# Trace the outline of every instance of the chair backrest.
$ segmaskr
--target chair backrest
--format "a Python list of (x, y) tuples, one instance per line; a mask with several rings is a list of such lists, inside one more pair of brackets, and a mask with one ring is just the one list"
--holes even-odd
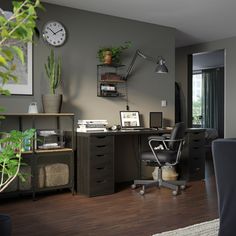
[[(176, 123), (171, 133), (170, 139), (173, 140), (183, 139), (185, 134), (185, 124), (182, 122), (178, 123)], [(169, 142), (169, 149), (172, 150), (177, 150), (179, 146), (179, 143), (177, 142)]]

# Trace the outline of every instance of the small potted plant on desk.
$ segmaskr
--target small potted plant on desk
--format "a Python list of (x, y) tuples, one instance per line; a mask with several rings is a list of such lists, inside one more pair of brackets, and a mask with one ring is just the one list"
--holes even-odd
[(47, 64), (45, 64), (45, 69), (47, 77), (48, 77), (50, 90), (50, 94), (44, 95), (42, 96), (44, 112), (47, 113), (59, 113), (61, 109), (62, 101), (62, 94), (56, 94), (56, 90), (59, 85), (61, 81), (61, 58), (56, 58), (53, 50), (52, 48), (50, 54), (47, 59)]
[[(13, 59), (17, 56), (24, 64), (24, 54), (19, 44), (23, 42), (24, 43), (32, 41), (32, 37), (36, 28), (36, 18), (37, 20), (36, 8), (42, 8), (39, 0), (34, 1), (28, 0), (23, 0), (21, 1), (13, 1), (13, 13), (4, 11), (0, 7), (0, 30), (1, 34), (0, 39), (0, 76), (1, 80), (0, 91), (0, 95), (10, 95), (10, 92), (3, 87), (9, 81), (17, 82), (17, 77), (14, 73), (16, 66)], [(0, 140), (1, 147), (0, 154), (0, 192), (4, 191), (20, 173), (22, 146), (25, 139), (30, 139), (34, 134), (34, 130), (28, 130), (24, 132), (16, 131), (12, 131)], [(11, 236), (11, 220), (10, 215), (0, 214), (0, 236)], [(0, 115), (0, 119), (4, 118)]]
[(121, 56), (123, 51), (127, 49), (131, 46), (131, 42), (129, 41), (128, 41), (123, 44), (125, 45), (118, 46), (116, 47), (112, 46), (106, 47), (102, 47), (98, 50), (97, 54), (97, 58), (98, 56), (100, 62), (104, 64), (120, 64), (121, 62)]

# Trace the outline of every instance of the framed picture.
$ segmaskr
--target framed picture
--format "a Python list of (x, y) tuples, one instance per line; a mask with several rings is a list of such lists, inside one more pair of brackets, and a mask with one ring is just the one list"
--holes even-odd
[(12, 80), (7, 82), (3, 87), (5, 89), (9, 90), (12, 96), (13, 95), (33, 95), (33, 79), (32, 66), (33, 58), (32, 47), (32, 43), (28, 43), (21, 46), (25, 55), (25, 62), (23, 65), (21, 62), (17, 57), (14, 62), (16, 65), (16, 69), (14, 72), (18, 79), (18, 82), (12, 81)]

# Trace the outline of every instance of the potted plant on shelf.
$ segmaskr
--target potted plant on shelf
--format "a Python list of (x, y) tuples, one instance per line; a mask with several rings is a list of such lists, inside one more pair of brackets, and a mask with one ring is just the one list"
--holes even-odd
[(56, 90), (58, 87), (61, 81), (61, 59), (60, 57), (56, 58), (53, 50), (52, 48), (50, 54), (47, 59), (47, 63), (45, 64), (45, 68), (46, 74), (48, 78), (50, 90), (50, 94), (44, 95), (42, 96), (43, 102), (44, 112), (49, 113), (59, 113), (61, 108), (62, 100), (62, 94), (56, 94)]
[[(24, 0), (20, 1), (13, 1), (13, 13), (4, 11), (0, 8), (0, 64), (0, 95), (10, 95), (10, 92), (3, 87), (9, 81), (17, 82), (17, 77), (14, 73), (16, 66), (14, 63), (14, 58), (17, 57), (24, 63), (24, 54), (19, 44), (31, 41), (35, 30), (37, 17), (36, 10), (38, 8), (42, 8), (39, 0), (34, 1), (28, 0)], [(25, 138), (32, 138), (34, 131), (32, 130), (28, 130), (24, 132), (16, 131), (12, 131), (4, 138), (0, 139), (1, 146), (0, 155), (0, 192), (4, 191), (20, 173), (22, 145)], [(9, 216), (7, 215), (0, 214), (0, 234), (6, 236), (11, 235), (11, 221)], [(0, 111), (3, 111), (2, 107)]]
[(121, 56), (123, 51), (127, 49), (131, 46), (131, 43), (132, 42), (128, 41), (123, 44), (125, 45), (118, 46), (116, 47), (112, 46), (106, 47), (102, 47), (99, 49), (97, 53), (97, 57), (98, 57), (100, 62), (106, 64), (120, 64), (121, 62)]

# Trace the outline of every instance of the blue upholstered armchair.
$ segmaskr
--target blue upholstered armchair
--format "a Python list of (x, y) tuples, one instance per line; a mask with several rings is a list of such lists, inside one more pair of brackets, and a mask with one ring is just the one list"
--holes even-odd
[(229, 236), (236, 235), (236, 223), (235, 225), (236, 219), (236, 139), (219, 139), (214, 141), (213, 142), (212, 149), (214, 165), (215, 170), (216, 180), (218, 195), (219, 215), (220, 219), (220, 223), (219, 236)]

